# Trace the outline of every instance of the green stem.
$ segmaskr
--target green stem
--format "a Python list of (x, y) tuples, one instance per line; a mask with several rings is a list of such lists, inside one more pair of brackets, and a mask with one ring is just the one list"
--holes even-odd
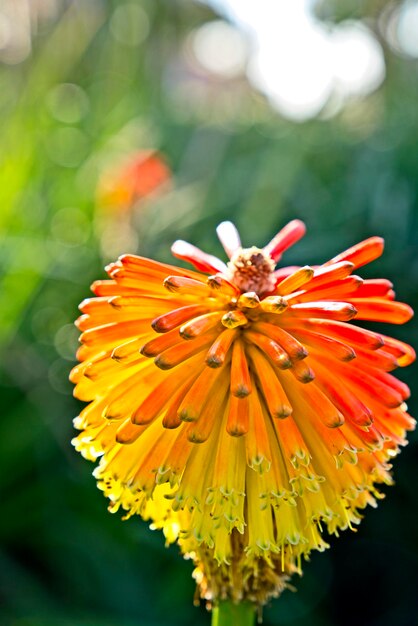
[(213, 608), (212, 615), (212, 626), (255, 626), (256, 609), (253, 604), (246, 602), (236, 604), (227, 600), (221, 602)]

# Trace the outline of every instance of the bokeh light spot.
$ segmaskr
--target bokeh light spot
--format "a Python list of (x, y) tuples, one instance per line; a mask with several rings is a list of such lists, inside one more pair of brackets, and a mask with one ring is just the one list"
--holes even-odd
[(69, 124), (74, 124), (78, 122), (87, 114), (89, 107), (89, 100), (84, 90), (78, 85), (71, 83), (63, 83), (53, 88), (48, 94), (46, 100), (47, 106), (53, 117), (59, 121)]
[(59, 355), (63, 358), (70, 361), (75, 361), (74, 356), (79, 344), (78, 340), (79, 332), (74, 324), (66, 324), (59, 329), (55, 335), (54, 342), (55, 347)]
[(243, 32), (247, 34), (252, 43), (247, 75), (251, 83), (267, 96), (273, 107), (286, 117), (296, 121), (302, 121), (316, 116), (324, 110), (328, 102), (340, 100), (340, 104), (325, 111), (327, 119), (338, 112), (348, 99), (369, 94), (378, 88), (385, 78), (385, 63), (382, 49), (376, 37), (361, 21), (352, 21), (333, 26), (321, 23), (313, 13), (313, 2), (309, 0), (294, 0), (287, 2), (272, 2), (268, 0), (261, 0), (256, 4), (251, 0), (205, 0), (222, 11)]
[(90, 233), (90, 224), (88, 218), (83, 212), (76, 208), (63, 208), (56, 213), (52, 219), (51, 224), (51, 235), (60, 242), (68, 246), (77, 246), (83, 244), (88, 240)]
[(71, 386), (68, 380), (68, 374), (69, 366), (66, 360), (59, 358), (49, 367), (48, 372), (48, 378), (52, 388), (59, 393), (66, 395), (71, 395), (72, 391)]
[(53, 344), (55, 335), (62, 326), (68, 322), (68, 318), (61, 308), (51, 306), (47, 306), (35, 312), (32, 317), (31, 322), (31, 328), (37, 342), (48, 344)]
[(4, 15), (0, 13), (0, 50), (4, 49), (9, 43), (11, 36), (11, 28), (9, 19)]
[(382, 48), (371, 32), (360, 22), (347, 21), (338, 26), (331, 35), (333, 67), (334, 76), (337, 86), (346, 96), (366, 94), (371, 92), (380, 86), (385, 77), (385, 63)]
[(397, 28), (397, 34), (399, 46), (402, 52), (413, 58), (418, 57), (418, 1), (409, 2), (407, 1), (402, 4), (399, 14)]
[(148, 36), (150, 27), (148, 17), (144, 9), (136, 3), (126, 3), (116, 8), (110, 20), (109, 26), (111, 34), (117, 42), (127, 46), (134, 47), (142, 43)]
[(239, 31), (233, 26), (222, 20), (215, 20), (205, 24), (195, 31), (192, 37), (192, 45), (195, 58), (204, 69), (210, 72), (226, 78), (232, 78), (243, 73), (245, 69), (247, 60), (248, 52), (247, 43), (243, 33)]
[(0, 4), (0, 61), (8, 65), (17, 65), (26, 59), (31, 54), (31, 33), (30, 4), (26, 2), (9, 1), (3, 0)]

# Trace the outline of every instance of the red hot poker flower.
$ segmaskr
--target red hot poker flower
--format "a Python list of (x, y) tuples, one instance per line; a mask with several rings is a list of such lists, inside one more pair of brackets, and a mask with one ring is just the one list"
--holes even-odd
[(91, 461), (101, 457), (94, 476), (111, 503), (110, 510), (125, 509), (127, 517), (136, 513), (163, 530), (169, 542), (177, 540), (184, 552), (196, 561), (195, 575), (204, 598), (248, 599), (260, 604), (281, 592), (290, 574), (301, 569), (301, 561), (313, 549), (324, 550), (323, 529), (334, 534), (361, 521), (361, 510), (381, 497), (376, 485), (391, 482), (390, 462), (405, 442), (405, 432), (415, 425), (405, 409), (409, 388), (390, 373), (397, 367), (409, 365), (416, 356), (408, 344), (358, 326), (360, 320), (402, 324), (413, 315), (409, 306), (395, 301), (391, 283), (384, 279), (363, 280), (356, 271), (382, 254), (384, 240), (375, 236), (356, 245), (318, 267), (275, 267), (285, 251), (305, 234), (304, 223), (294, 219), (265, 248), (242, 248), (238, 232), (229, 221), (218, 226), (218, 235), (229, 258), (227, 264), (185, 242), (177, 241), (172, 248), (174, 256), (192, 263), (198, 271), (190, 271), (128, 254), (106, 268), (111, 280), (99, 280), (91, 286), (97, 297), (83, 301), (78, 326), (82, 332), (78, 357), (81, 362), (72, 372), (77, 397), (89, 403), (74, 423), (81, 432), (73, 443)]

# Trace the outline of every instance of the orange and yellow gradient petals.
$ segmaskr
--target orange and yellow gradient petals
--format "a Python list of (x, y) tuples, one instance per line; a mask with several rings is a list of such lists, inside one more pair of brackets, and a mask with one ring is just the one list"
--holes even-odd
[[(100, 459), (94, 475), (110, 502), (110, 511), (123, 510), (126, 518), (136, 513), (163, 531), (169, 543), (174, 541), (199, 564), (213, 558), (219, 568), (205, 572), (211, 587), (211, 575), (234, 597), (256, 598), (261, 604), (283, 587), (287, 574), (301, 570), (301, 558), (327, 547), (322, 535), (358, 525), (363, 508), (381, 497), (376, 486), (391, 483), (390, 464), (416, 423), (405, 411), (410, 389), (390, 372), (413, 362), (416, 353), (408, 344), (357, 325), (360, 320), (402, 324), (413, 315), (409, 306), (395, 301), (392, 283), (384, 279), (363, 280), (352, 272), (379, 257), (383, 250), (383, 240), (376, 236), (360, 243), (318, 267), (303, 266), (275, 269), (275, 262), (306, 232), (303, 223), (294, 219), (266, 247), (243, 249), (236, 228), (228, 221), (219, 226), (218, 235), (229, 259), (228, 265), (182, 240), (173, 244), (174, 255), (195, 265), (196, 272), (126, 254), (106, 268), (110, 279), (96, 281), (92, 287), (96, 297), (83, 301), (78, 326), (82, 333), (77, 365), (71, 375), (77, 397), (89, 403), (73, 422), (80, 431), (73, 444), (88, 460)], [(266, 567), (275, 573), (276, 591), (250, 587)], [(227, 565), (233, 562), (243, 570), (239, 591)]]

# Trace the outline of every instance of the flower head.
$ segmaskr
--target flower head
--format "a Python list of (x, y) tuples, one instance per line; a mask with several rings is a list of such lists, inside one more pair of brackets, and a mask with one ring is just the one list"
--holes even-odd
[(127, 517), (137, 513), (165, 532), (168, 542), (177, 540), (183, 552), (196, 562), (195, 575), (204, 598), (245, 598), (261, 603), (282, 590), (290, 574), (301, 569), (301, 560), (312, 551), (327, 548), (322, 531), (333, 534), (359, 523), (362, 509), (382, 497), (376, 488), (379, 483), (391, 484), (390, 464), (415, 422), (406, 412), (407, 386), (389, 373), (398, 366), (406, 366), (416, 358), (411, 347), (400, 341), (362, 328), (353, 322), (367, 320), (402, 324), (413, 315), (409, 306), (395, 301), (391, 283), (384, 279), (362, 280), (354, 271), (382, 255), (383, 239), (372, 237), (317, 267), (275, 267), (284, 252), (305, 233), (304, 224), (296, 219), (285, 227), (265, 248), (242, 248), (236, 228), (228, 221), (218, 226), (218, 235), (230, 260), (227, 264), (180, 240), (172, 247), (173, 255), (196, 266), (195, 272), (127, 254), (106, 268), (111, 280), (97, 280), (92, 287), (96, 296), (81, 303), (79, 364), (72, 371), (77, 397), (90, 403), (75, 420), (75, 426), (82, 431), (74, 441), (76, 448), (91, 461), (101, 457), (94, 473), (113, 510), (123, 509)]

